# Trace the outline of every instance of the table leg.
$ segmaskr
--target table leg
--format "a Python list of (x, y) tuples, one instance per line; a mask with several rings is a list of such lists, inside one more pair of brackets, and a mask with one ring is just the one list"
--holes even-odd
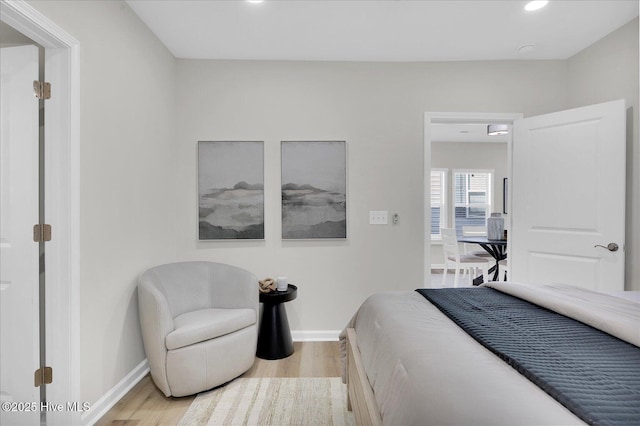
[(290, 356), (294, 350), (286, 311), (284, 303), (275, 303), (277, 304), (264, 303), (261, 323), (258, 337), (257, 352), (258, 357), (271, 360), (284, 358)]
[[(480, 244), (482, 248), (490, 254), (495, 260), (495, 265), (488, 271), (494, 273), (493, 277), (493, 281), (497, 281), (499, 277), (499, 261), (506, 258), (506, 247), (501, 245), (491, 244)], [(479, 277), (474, 280), (474, 285), (479, 285), (479, 284), (483, 282), (482, 277)], [(478, 284), (475, 283), (479, 279)]]

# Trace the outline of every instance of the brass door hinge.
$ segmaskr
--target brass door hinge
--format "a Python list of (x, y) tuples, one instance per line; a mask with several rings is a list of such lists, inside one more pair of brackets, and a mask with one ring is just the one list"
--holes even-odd
[(53, 373), (51, 367), (43, 367), (35, 371), (34, 376), (34, 383), (35, 387), (39, 387), (44, 384), (52, 384), (52, 379)]
[(52, 229), (51, 225), (47, 224), (35, 224), (33, 230), (33, 238), (35, 242), (44, 242), (51, 241), (52, 235)]
[(37, 80), (33, 82), (34, 95), (39, 99), (43, 100), (42, 99), (46, 100), (51, 98), (51, 84), (47, 82), (41, 82)]

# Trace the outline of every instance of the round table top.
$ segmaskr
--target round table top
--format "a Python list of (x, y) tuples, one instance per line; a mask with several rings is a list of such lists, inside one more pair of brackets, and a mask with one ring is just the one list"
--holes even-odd
[(468, 243), (485, 244), (503, 246), (507, 245), (507, 239), (494, 240), (490, 240), (485, 236), (469, 236), (467, 237), (462, 237), (458, 238), (458, 242)]
[(287, 302), (293, 300), (297, 297), (297, 286), (292, 284), (288, 284), (288, 289), (285, 291), (277, 291), (269, 293), (259, 293), (259, 301), (262, 303), (267, 303), (274, 304)]

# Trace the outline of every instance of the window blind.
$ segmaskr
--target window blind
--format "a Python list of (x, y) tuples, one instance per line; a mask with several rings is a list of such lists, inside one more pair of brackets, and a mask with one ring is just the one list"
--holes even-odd
[(454, 217), (456, 232), (460, 238), (462, 235), (462, 226), (486, 226), (486, 219), (490, 213), (491, 209), (491, 199), (492, 173), (488, 172), (482, 172), (466, 171), (466, 172), (454, 172), (454, 182), (455, 212)]

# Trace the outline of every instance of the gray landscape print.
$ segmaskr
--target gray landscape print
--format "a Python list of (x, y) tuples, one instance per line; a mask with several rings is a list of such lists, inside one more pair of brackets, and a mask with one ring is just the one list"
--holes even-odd
[(292, 239), (346, 238), (346, 143), (342, 141), (283, 141), (281, 146), (282, 164), (282, 239)]
[(264, 239), (264, 221), (263, 146), (262, 142), (213, 142), (199, 142), (198, 147), (199, 175), (198, 180), (199, 240), (250, 239)]

